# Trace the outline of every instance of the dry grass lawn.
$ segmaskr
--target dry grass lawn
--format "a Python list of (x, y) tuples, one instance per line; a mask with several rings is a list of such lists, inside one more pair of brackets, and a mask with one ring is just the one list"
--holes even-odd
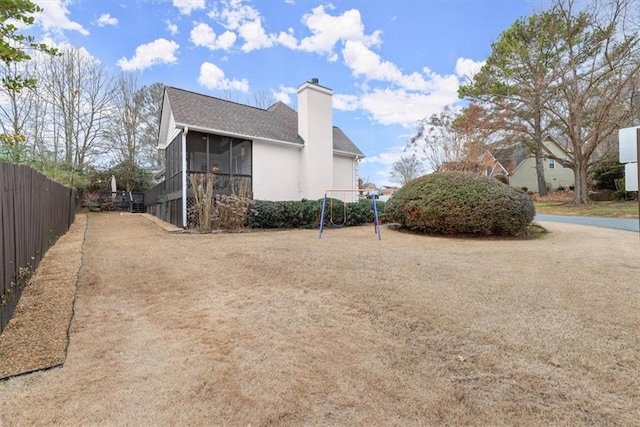
[(0, 382), (0, 425), (301, 425), (635, 425), (640, 419), (640, 247), (637, 233), (569, 225), (544, 224), (553, 232), (540, 240), (465, 240), (417, 236), (383, 228), (383, 241), (376, 241), (372, 227), (327, 230), (320, 241), (314, 230), (207, 235), (168, 233), (142, 215), (90, 214), (65, 366)]

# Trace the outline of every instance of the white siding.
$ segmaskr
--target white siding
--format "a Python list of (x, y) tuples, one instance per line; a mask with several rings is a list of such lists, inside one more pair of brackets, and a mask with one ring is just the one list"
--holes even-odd
[[(332, 189), (357, 189), (357, 182), (358, 178), (357, 173), (357, 164), (353, 158), (343, 156), (335, 155), (333, 157), (333, 184)], [(334, 195), (334, 197), (350, 201), (358, 201), (358, 192), (347, 192), (343, 196), (345, 197)]]
[(252, 175), (254, 199), (275, 201), (288, 200), (299, 200), (304, 197), (300, 181), (301, 165), (301, 148), (293, 146), (278, 145), (258, 140), (254, 140), (252, 151), (253, 171)]
[(165, 94), (163, 102), (162, 115), (160, 124), (161, 126), (159, 132), (158, 149), (166, 149), (167, 145), (177, 136), (180, 131), (179, 129), (176, 129), (175, 119), (171, 110), (168, 98)]

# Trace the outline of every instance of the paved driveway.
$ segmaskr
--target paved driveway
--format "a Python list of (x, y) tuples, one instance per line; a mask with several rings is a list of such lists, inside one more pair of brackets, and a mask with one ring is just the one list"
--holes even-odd
[(637, 219), (616, 218), (594, 217), (571, 216), (559, 215), (536, 215), (534, 220), (539, 221), (566, 223), (601, 227), (638, 232), (639, 228), (639, 220)]

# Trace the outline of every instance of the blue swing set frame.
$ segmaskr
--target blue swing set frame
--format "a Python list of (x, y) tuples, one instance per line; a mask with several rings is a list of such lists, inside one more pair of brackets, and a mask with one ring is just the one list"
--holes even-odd
[[(341, 192), (345, 193), (348, 192), (363, 191), (361, 190), (326, 190), (324, 196), (322, 206), (320, 223), (319, 228), (319, 239), (321, 239), (324, 228), (325, 217), (327, 209), (326, 208), (327, 203), (328, 193), (335, 192)], [(372, 197), (372, 208), (374, 215), (374, 232), (377, 234), (378, 240), (381, 240), (381, 229), (378, 214), (377, 206), (375, 197)], [(345, 202), (344, 211), (345, 219), (342, 225), (346, 222), (346, 211), (347, 207)], [(330, 216), (332, 216), (332, 212), (330, 212)]]

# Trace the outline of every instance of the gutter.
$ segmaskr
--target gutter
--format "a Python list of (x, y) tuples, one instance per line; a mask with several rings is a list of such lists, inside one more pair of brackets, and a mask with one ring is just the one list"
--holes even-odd
[(184, 129), (189, 129), (200, 132), (225, 136), (244, 139), (249, 140), (258, 140), (270, 143), (281, 145), (293, 146), (299, 148), (305, 147), (304, 145), (287, 141), (278, 140), (269, 138), (260, 137), (255, 135), (251, 135), (238, 133), (233, 133), (212, 128), (197, 127), (191, 126), (181, 123), (176, 123), (174, 127)]
[(362, 154), (358, 154), (351, 152), (349, 152), (338, 150), (333, 149), (333, 154), (337, 154), (339, 155), (351, 157), (355, 157), (355, 160), (359, 160), (364, 158), (367, 157)]

